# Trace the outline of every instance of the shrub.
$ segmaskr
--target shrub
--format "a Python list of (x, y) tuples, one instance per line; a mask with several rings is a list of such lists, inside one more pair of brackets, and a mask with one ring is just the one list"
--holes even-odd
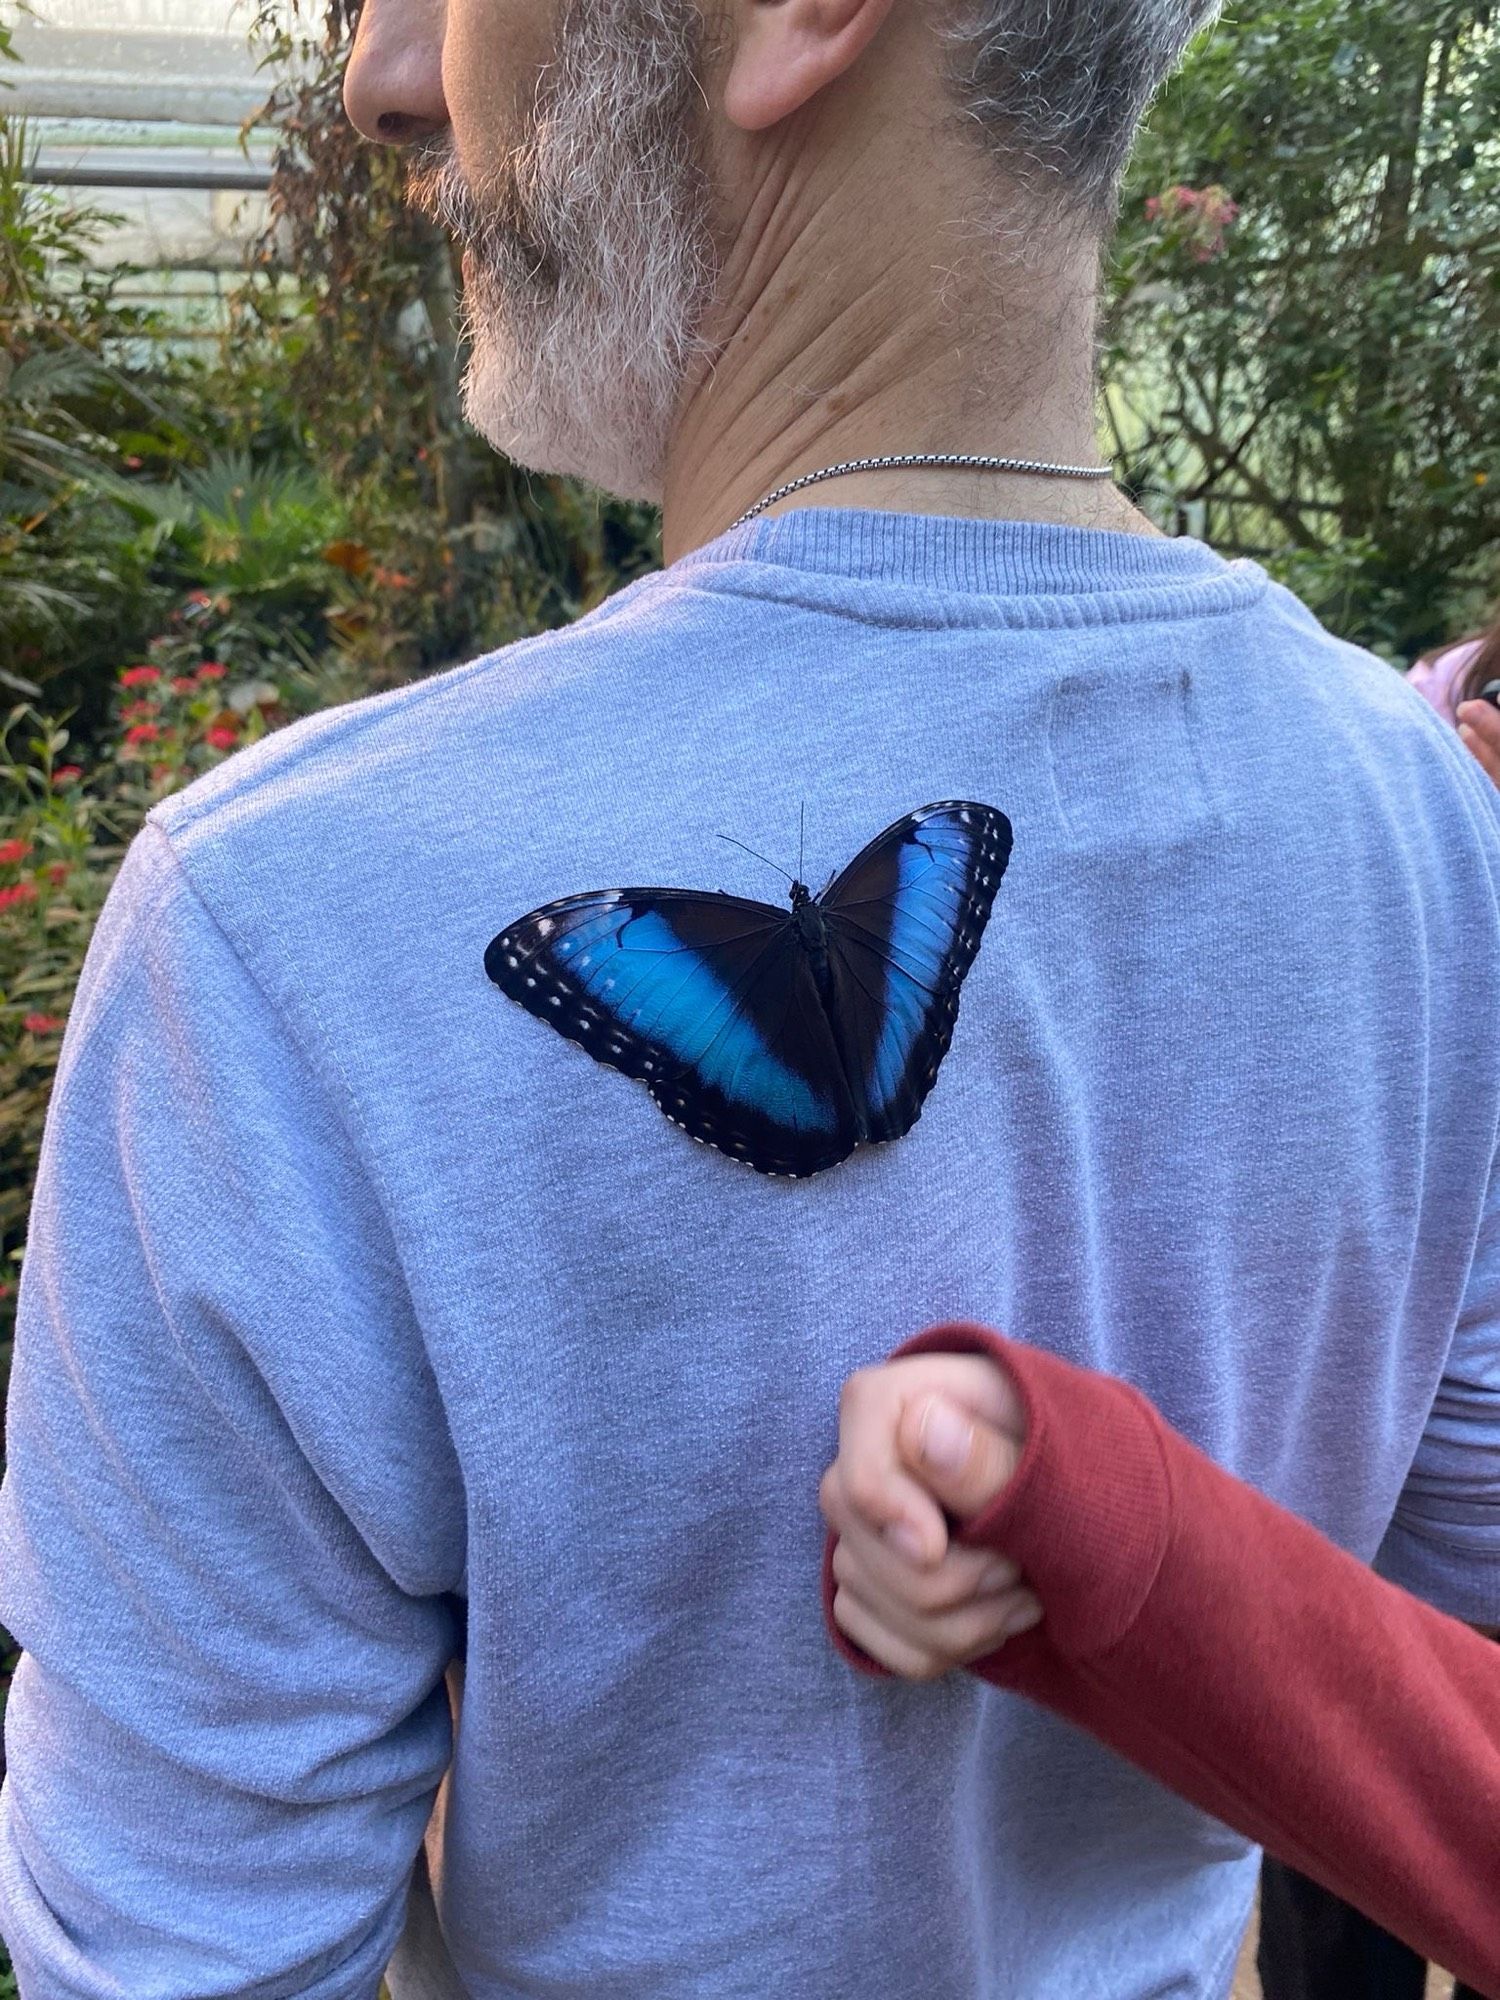
[(1338, 629), (1406, 664), (1423, 646), (1471, 623), (1483, 599), (1500, 593), (1493, 495), (1500, 483), (1500, 38), (1486, 0), (1239, 0), (1159, 99), (1131, 166), (1115, 258), (1106, 355), (1121, 456), (1133, 480), (1166, 507), (1180, 501), (1218, 547), (1261, 554)]

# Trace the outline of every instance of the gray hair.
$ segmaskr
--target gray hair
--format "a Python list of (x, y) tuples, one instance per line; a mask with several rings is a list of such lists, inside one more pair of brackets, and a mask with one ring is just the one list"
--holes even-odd
[(1107, 227), (1114, 214), (1119, 185), (1139, 125), (1154, 92), (1176, 66), (1194, 33), (1217, 13), (1222, 0), (958, 0), (941, 6), (941, 33), (950, 50), (950, 85), (983, 147), (1019, 186), (1063, 200), (1078, 214)]

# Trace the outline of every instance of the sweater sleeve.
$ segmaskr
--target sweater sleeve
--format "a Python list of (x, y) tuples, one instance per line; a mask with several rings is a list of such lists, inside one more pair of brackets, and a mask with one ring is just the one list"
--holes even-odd
[[(1016, 1561), (1045, 1608), (1042, 1623), (971, 1666), (990, 1684), (1024, 1694), (1085, 1729), (1184, 1797), (1267, 1847), (1487, 1994), (1500, 1995), (1500, 1812), (1500, 1652), (1473, 1631), (1384, 1580), (1302, 1520), (1219, 1468), (1170, 1426), (1135, 1388), (975, 1325), (934, 1327), (895, 1351), (984, 1353), (1011, 1371), (1028, 1417), (1028, 1437), (1015, 1475), (990, 1508), (961, 1528), (961, 1544), (992, 1547)], [(885, 1672), (832, 1624), (831, 1537), (824, 1554), (824, 1609), (840, 1653), (867, 1672)]]
[(365, 1416), (372, 1395), (395, 1408), (417, 1331), (380, 1208), (335, 1098), (187, 879), (166, 836), (147, 821), (116, 874), (79, 981), (50, 1102), (23, 1266), (0, 1517), (0, 1617), (24, 1649), (5, 1714), (8, 1767), (0, 1794), (0, 1918), (24, 2000), (215, 2000), (370, 2000), (400, 1932), (411, 1871), (452, 1746), (445, 1667), (454, 1650), (456, 1607), (397, 1547), (364, 1469), (393, 1448)]

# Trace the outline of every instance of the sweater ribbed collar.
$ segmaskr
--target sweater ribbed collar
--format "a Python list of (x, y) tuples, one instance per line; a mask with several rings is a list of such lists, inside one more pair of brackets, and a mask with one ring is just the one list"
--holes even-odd
[(686, 578), (695, 568), (750, 562), (820, 574), (998, 596), (1048, 596), (1096, 593), (1176, 585), (1225, 576), (1232, 566), (1201, 541), (1062, 526), (1048, 523), (811, 506), (746, 523), (679, 557), (668, 573)]

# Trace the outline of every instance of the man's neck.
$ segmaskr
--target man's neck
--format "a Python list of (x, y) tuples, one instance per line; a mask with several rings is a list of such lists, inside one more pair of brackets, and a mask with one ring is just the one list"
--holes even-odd
[[(957, 298), (958, 275), (927, 250), (902, 262), (873, 236), (851, 256), (848, 217), (842, 219), (837, 257), (816, 226), (778, 232), (774, 189), (764, 189), (766, 220), (746, 231), (726, 264), (711, 335), (719, 349), (715, 364), (692, 381), (674, 430), (663, 492), (663, 552), (668, 562), (722, 533), (743, 511), (792, 478), (844, 460), (916, 452), (1000, 456), (1079, 466), (1102, 464), (1096, 435), (1093, 366), (1095, 256), (1086, 243), (1047, 259), (1034, 254), (1007, 276), (991, 271), (980, 298)], [(776, 503), (768, 514), (810, 505), (1031, 520), (1149, 534), (1157, 532), (1111, 482), (947, 468), (902, 468), (841, 475)]]

